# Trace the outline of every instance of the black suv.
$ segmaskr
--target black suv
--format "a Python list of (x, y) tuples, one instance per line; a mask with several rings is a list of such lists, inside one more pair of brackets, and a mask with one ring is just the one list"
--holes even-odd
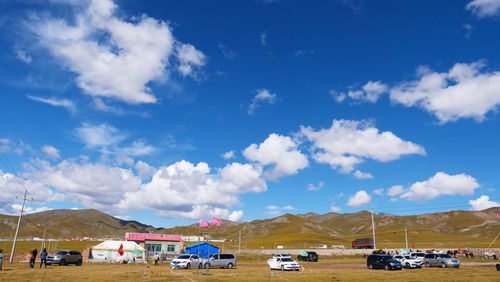
[(367, 261), (367, 267), (371, 269), (382, 268), (386, 270), (401, 270), (402, 266), (400, 262), (396, 260), (391, 256), (389, 255), (385, 255), (373, 254), (368, 256)]
[(299, 261), (310, 261), (317, 262), (318, 260), (318, 256), (316, 252), (308, 251), (301, 251), (298, 256), (297, 259)]

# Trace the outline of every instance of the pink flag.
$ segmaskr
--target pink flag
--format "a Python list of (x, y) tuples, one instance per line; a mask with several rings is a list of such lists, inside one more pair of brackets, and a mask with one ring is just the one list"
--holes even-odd
[(200, 219), (200, 227), (207, 228), (211, 225), (206, 221)]
[(500, 214), (497, 214), (497, 217), (500, 217)]
[(212, 220), (212, 224), (215, 225), (219, 226), (219, 228), (221, 224), (221, 220), (215, 217), (213, 217)]

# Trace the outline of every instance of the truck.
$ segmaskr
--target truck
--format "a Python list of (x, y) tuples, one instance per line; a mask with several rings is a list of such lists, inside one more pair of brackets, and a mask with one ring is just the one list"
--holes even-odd
[(370, 249), (374, 248), (373, 238), (360, 238), (359, 239), (355, 239), (352, 243), (352, 248), (355, 249)]

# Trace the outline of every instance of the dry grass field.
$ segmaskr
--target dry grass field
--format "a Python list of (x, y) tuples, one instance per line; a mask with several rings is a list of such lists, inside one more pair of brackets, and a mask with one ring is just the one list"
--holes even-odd
[[(4, 264), (4, 271), (0, 272), (0, 281), (138, 281), (142, 280), (157, 281), (368, 281), (455, 281), (500, 281), (500, 273), (496, 269), (493, 263), (479, 263), (469, 262), (457, 269), (426, 268), (420, 269), (396, 271), (374, 270), (366, 269), (364, 258), (326, 258), (316, 263), (302, 263), (303, 269), (299, 271), (282, 272), (278, 271), (269, 271), (265, 258), (252, 259), (244, 257), (238, 260), (237, 268), (231, 269), (209, 269), (209, 275), (198, 274), (192, 269), (178, 269), (173, 274), (168, 264), (160, 264), (160, 266), (152, 266), (148, 269), (145, 264), (128, 265), (118, 264), (85, 264), (79, 267), (73, 265), (69, 266), (51, 266), (46, 269), (30, 269), (27, 263)], [(152, 270), (151, 278), (144, 276)]]

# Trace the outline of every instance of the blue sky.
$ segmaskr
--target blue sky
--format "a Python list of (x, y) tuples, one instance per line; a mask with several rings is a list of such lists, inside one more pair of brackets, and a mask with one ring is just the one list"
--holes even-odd
[(400, 214), (414, 214), (458, 209), (477, 210), (500, 205), (497, 173), (499, 149), (500, 59), (499, 46), (500, 0), (436, 1), (256, 1), (83, 1), (77, 2), (55, 1), (8, 1), (0, 3), (0, 67), (0, 121), (0, 213), (17, 214), (23, 189), (28, 189), (28, 212), (61, 208), (95, 208), (119, 217), (165, 227), (191, 223), (214, 216), (237, 221), (270, 218), (284, 213), (373, 211)]

